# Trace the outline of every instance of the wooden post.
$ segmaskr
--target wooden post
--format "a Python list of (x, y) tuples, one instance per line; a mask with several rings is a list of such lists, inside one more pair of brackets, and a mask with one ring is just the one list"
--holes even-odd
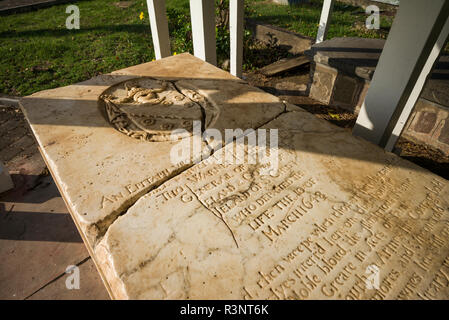
[(155, 54), (156, 59), (160, 59), (171, 55), (170, 44), (169, 36), (168, 23), (166, 15), (165, 0), (147, 0), (147, 3), (150, 23)]
[(216, 50), (215, 27), (215, 19), (214, 0), (190, 0), (190, 8), (192, 28), (194, 55), (199, 58), (216, 66)]
[(230, 68), (231, 74), (240, 78), (242, 77), (243, 51), (243, 42), (244, 26), (243, 22), (244, 10), (244, 0), (230, 0), (230, 40), (231, 44), (230, 51)]
[(334, 4), (334, 0), (324, 0), (321, 15), (317, 34), (316, 43), (319, 43), (324, 41), (327, 35), (328, 30), (331, 18), (331, 16)]
[(418, 0), (408, 0), (400, 3), (399, 9), (389, 34), (365, 99), (353, 130), (353, 134), (364, 138), (389, 150), (393, 149), (394, 145), (408, 118), (423, 88), (425, 81), (445, 43), (448, 33), (449, 1), (445, 0), (422, 1)]

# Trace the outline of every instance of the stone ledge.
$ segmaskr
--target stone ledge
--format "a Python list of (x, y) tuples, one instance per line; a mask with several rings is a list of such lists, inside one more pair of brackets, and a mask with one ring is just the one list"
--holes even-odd
[(367, 80), (371, 80), (373, 75), (385, 42), (385, 40), (379, 39), (372, 39), (349, 37), (335, 38), (314, 45), (308, 50), (304, 54), (317, 63), (323, 64), (333, 68), (340, 72), (343, 72), (351, 76), (355, 76)]
[[(314, 44), (310, 49), (304, 52), (313, 62), (330, 67), (336, 73), (342, 73), (347, 76), (356, 77), (369, 83), (372, 78), (386, 40), (376, 39), (346, 37), (344, 38), (334, 38), (318, 44)], [(421, 97), (444, 106), (449, 106), (449, 55), (442, 55), (439, 59), (433, 71), (422, 92)]]

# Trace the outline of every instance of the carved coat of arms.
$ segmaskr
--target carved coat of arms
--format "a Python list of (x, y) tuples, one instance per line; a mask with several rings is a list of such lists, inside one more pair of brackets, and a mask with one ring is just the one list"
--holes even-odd
[[(192, 89), (180, 84), (175, 81), (159, 80), (147, 77), (142, 77), (129, 80), (119, 83), (109, 88), (100, 96), (100, 100), (104, 105), (106, 115), (110, 123), (119, 131), (130, 137), (146, 141), (165, 141), (173, 139), (171, 135), (174, 129), (183, 129), (188, 132), (186, 136), (192, 135), (194, 121), (201, 121), (203, 131), (213, 122), (217, 115), (217, 111), (207, 100), (204, 96)], [(185, 136), (178, 135), (178, 139)]]

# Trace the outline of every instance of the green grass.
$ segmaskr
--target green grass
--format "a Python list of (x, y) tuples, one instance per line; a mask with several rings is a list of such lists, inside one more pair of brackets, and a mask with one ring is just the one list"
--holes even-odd
[(190, 9), (189, 4), (189, 0), (166, 0), (166, 4), (167, 8), (172, 8), (181, 10), (187, 13)]
[[(65, 12), (66, 4), (24, 13), (0, 16), (0, 93), (23, 96), (42, 90), (66, 85), (88, 79), (96, 75), (153, 60), (154, 54), (145, 0), (134, 0), (132, 6), (126, 9), (119, 8), (112, 4), (118, 0), (93, 0), (73, 2), (80, 7), (80, 30), (66, 30), (65, 21), (68, 16)], [(310, 4), (292, 7), (277, 5), (258, 0), (246, 0), (247, 6), (246, 15), (261, 21), (289, 29), (311, 37), (315, 37), (321, 9), (321, 1), (312, 0)], [(366, 32), (365, 28), (358, 29), (353, 26), (358, 22), (365, 22), (366, 16), (360, 8), (346, 6), (336, 3), (328, 37), (343, 36), (384, 37), (390, 22), (382, 20), (384, 30)], [(172, 52), (192, 52), (191, 30), (189, 14), (189, 0), (167, 0), (168, 17), (171, 38)], [(255, 69), (285, 56), (283, 52), (276, 52), (276, 48), (265, 47), (252, 43), (247, 31), (245, 37), (245, 49), (244, 68), (248, 70)], [(219, 64), (229, 56), (229, 38), (227, 30), (217, 30), (217, 54)], [(139, 14), (144, 12), (144, 19), (140, 21)]]
[[(323, 0), (311, 0), (307, 3), (298, 5), (281, 5), (265, 0), (245, 0), (247, 7), (246, 16), (257, 20), (263, 22), (281, 27), (301, 34), (309, 37), (316, 38)], [(380, 30), (369, 30), (364, 27), (366, 19), (368, 16), (362, 8), (349, 5), (336, 1), (332, 15), (332, 19), (328, 33), (328, 38), (339, 37), (345, 37), (386, 38), (392, 23), (393, 17), (385, 14), (380, 15)], [(189, 12), (189, 0), (167, 0), (167, 8), (177, 8), (187, 13)]]
[[(249, 11), (249, 17), (259, 21), (278, 26), (301, 34), (312, 38), (316, 38), (323, 1), (321, 0), (310, 0), (310, 3), (297, 5), (288, 6), (275, 4), (264, 0), (250, 0)], [(367, 15), (362, 8), (348, 5), (340, 2), (336, 2), (334, 7), (328, 32), (328, 38), (339, 37), (385, 38), (391, 26), (393, 17), (381, 14), (380, 17), (380, 30), (369, 30), (364, 27)]]
[[(131, 8), (125, 9), (118, 8), (112, 4), (116, 1), (97, 0), (93, 1), (81, 1), (76, 3), (80, 9), (80, 30), (67, 30), (64, 22), (68, 16), (65, 12), (66, 4), (30, 12), (5, 16), (0, 17), (0, 92), (15, 95), (27, 95), (40, 90), (66, 85), (86, 79), (99, 74), (152, 60), (154, 55), (145, 1), (141, 0), (135, 1)], [(141, 21), (138, 16), (143, 11), (146, 17)]]

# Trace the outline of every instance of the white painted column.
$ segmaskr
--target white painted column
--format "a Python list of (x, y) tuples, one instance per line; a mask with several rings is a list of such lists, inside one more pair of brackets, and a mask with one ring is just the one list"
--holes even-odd
[(151, 30), (156, 59), (160, 59), (171, 55), (169, 34), (168, 23), (166, 13), (165, 0), (147, 0), (147, 3)]
[(328, 30), (331, 18), (331, 16), (334, 4), (334, 0), (324, 0), (320, 19), (319, 26), (317, 34), (316, 43), (319, 43), (324, 41), (327, 35)]
[(230, 51), (230, 68), (231, 74), (240, 78), (242, 77), (243, 51), (243, 46), (244, 24), (243, 22), (244, 18), (244, 0), (230, 0), (230, 40), (231, 44)]
[(195, 56), (216, 66), (216, 53), (215, 18), (214, 0), (190, 0), (190, 7), (192, 30), (194, 53)]
[[(353, 133), (383, 147), (392, 149), (421, 92), (427, 77), (444, 44), (447, 37), (447, 21), (449, 14), (449, 0), (439, 0), (425, 1), (419, 0), (402, 1), (386, 42), (364, 102), (360, 111)], [(394, 130), (395, 137), (391, 136)]]
[(444, 47), (447, 39), (449, 35), (449, 19), (447, 19), (445, 25), (426, 62), (421, 73), (418, 78), (400, 116), (396, 124), (393, 129), (392, 133), (389, 138), (385, 147), (386, 150), (391, 152), (394, 148), (395, 145), (405, 126), (422, 91), (423, 87), (435, 64), (436, 63), (441, 51)]

